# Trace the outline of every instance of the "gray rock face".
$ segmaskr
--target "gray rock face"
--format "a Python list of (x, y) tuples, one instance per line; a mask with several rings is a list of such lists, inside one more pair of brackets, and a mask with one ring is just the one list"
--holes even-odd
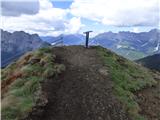
[(41, 40), (39, 36), (36, 34), (31, 34), (33, 35), (24, 32), (22, 31), (17, 31), (12, 33), (5, 31), (1, 30), (1, 52), (2, 58), (1, 56), (2, 65), (0, 66), (4, 67), (5, 66), (23, 54), (28, 51), (31, 51), (41, 47), (49, 46), (49, 44)]

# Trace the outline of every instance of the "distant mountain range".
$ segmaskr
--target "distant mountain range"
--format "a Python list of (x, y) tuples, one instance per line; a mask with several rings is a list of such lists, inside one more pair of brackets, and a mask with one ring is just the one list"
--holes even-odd
[[(151, 55), (155, 54), (160, 53), (160, 31), (157, 29), (152, 29), (151, 31), (147, 32), (136, 33), (132, 32), (118, 32), (120, 33), (107, 32), (99, 34), (93, 38), (90, 39), (89, 44), (92, 45), (99, 45), (104, 47), (110, 49), (120, 55), (131, 60), (135, 60)], [(34, 50), (41, 47), (47, 46), (51, 44), (54, 45), (57, 40), (58, 40), (62, 41), (64, 45), (84, 45), (85, 43), (85, 36), (80, 34), (76, 34), (62, 35), (56, 37), (48, 36), (44, 36), (40, 38), (37, 34), (29, 34), (22, 31), (17, 32), (17, 31), (12, 33), (5, 31), (1, 30), (1, 39), (2, 47), (1, 51), (2, 59), (2, 67), (6, 65), (12, 61), (14, 59), (20, 56), (26, 52), (32, 50)]]
[(154, 29), (148, 32), (135, 33), (131, 32), (123, 32), (115, 33), (109, 32), (103, 33), (98, 35), (92, 39), (92, 44), (100, 45), (106, 48), (108, 48), (121, 55), (127, 58), (132, 60), (142, 58), (146, 56), (151, 55), (158, 53), (160, 53), (160, 31), (156, 29)]
[(85, 41), (85, 36), (84, 36), (80, 34), (71, 34), (67, 35), (62, 35), (55, 37), (51, 36), (47, 36), (41, 37), (41, 39), (47, 42), (49, 42), (49, 43), (54, 45), (55, 41), (62, 39), (64, 45), (80, 45), (84, 43)]
[(160, 71), (160, 54), (156, 54), (151, 56), (150, 56), (137, 60), (137, 62), (143, 65), (148, 68), (153, 69)]
[(22, 31), (18, 31), (17, 33), (17, 31), (12, 33), (5, 31), (4, 32), (1, 28), (1, 67), (3, 67), (7, 65), (12, 61), (15, 59), (16, 59), (25, 53), (25, 52), (34, 50), (41, 47), (47, 46), (51, 45), (49, 43), (42, 41), (38, 35), (36, 34), (29, 34)]
[[(123, 56), (127, 58), (132, 60), (139, 59), (145, 57), (149, 55), (154, 55), (152, 54), (160, 53), (160, 31), (157, 29), (153, 29), (148, 32), (142, 32), (138, 33), (130, 32), (118, 32), (120, 33), (107, 32), (99, 34), (93, 38), (90, 39), (90, 45), (99, 45), (110, 49), (118, 54)], [(68, 35), (61, 35), (57, 37), (53, 37), (49, 36), (45, 37), (40, 37), (45, 41), (46, 41), (50, 43), (54, 43), (54, 41), (62, 37), (63, 37), (64, 46), (65, 45), (75, 45), (84, 44), (85, 42), (85, 36), (84, 36), (80, 34), (72, 34)]]

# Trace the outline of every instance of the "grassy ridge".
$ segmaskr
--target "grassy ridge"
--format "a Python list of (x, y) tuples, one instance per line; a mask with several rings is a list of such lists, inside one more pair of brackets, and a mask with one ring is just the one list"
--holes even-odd
[(33, 106), (35, 106), (36, 102), (39, 98), (39, 92), (41, 92), (41, 87), (40, 82), (50, 77), (53, 77), (62, 71), (66, 69), (65, 68), (62, 64), (56, 64), (55, 62), (55, 58), (56, 56), (51, 53), (51, 48), (42, 48), (38, 50), (37, 51), (28, 53), (21, 58), (16, 62), (12, 64), (6, 68), (2, 70), (2, 77), (1, 75), (2, 81), (2, 119), (7, 120), (15, 120), (23, 118), (31, 111)]
[(139, 114), (140, 108), (138, 104), (135, 99), (134, 92), (135, 92), (142, 89), (156, 84), (156, 82), (150, 72), (146, 69), (140, 66), (117, 55), (103, 48), (99, 47), (97, 47), (97, 49), (104, 62), (106, 67), (109, 69), (114, 85), (114, 90), (115, 94), (118, 98), (123, 104), (125, 109), (128, 113), (131, 118), (133, 118), (133, 120), (145, 120), (148, 118), (145, 118)]

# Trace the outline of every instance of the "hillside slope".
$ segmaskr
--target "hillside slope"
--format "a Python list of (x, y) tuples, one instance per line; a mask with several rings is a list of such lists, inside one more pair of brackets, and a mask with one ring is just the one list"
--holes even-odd
[(137, 60), (137, 62), (143, 65), (148, 68), (153, 69), (160, 71), (160, 54), (156, 54), (151, 56), (150, 56)]
[[(31, 53), (25, 56), (14, 64), (8, 67), (2, 71), (2, 118), (7, 120), (20, 119), (20, 118), (36, 120), (107, 120), (143, 120), (147, 119), (152, 120), (158, 119), (159, 108), (156, 109), (149, 105), (153, 102), (158, 105), (159, 99), (156, 94), (158, 90), (157, 83), (159, 83), (158, 73), (153, 73), (145, 68), (142, 67), (117, 55), (106, 49), (99, 47), (92, 47), (88, 49), (81, 46), (69, 46), (67, 47), (58, 47), (45, 49), (41, 49), (40, 52)], [(154, 101), (149, 101), (145, 103), (145, 108), (149, 108), (156, 114), (146, 114), (143, 104), (138, 93), (142, 90), (147, 90), (151, 88), (155, 90), (151, 96), (155, 98)], [(146, 93), (142, 93), (141, 97), (145, 97)], [(23, 63), (19, 67), (19, 63)], [(11, 98), (13, 102), (9, 101)], [(143, 114), (141, 110), (144, 110)], [(38, 99), (37, 96), (37, 91), (38, 93)], [(42, 89), (35, 89), (40, 88)]]
[(18, 120), (27, 117), (28, 113), (32, 111), (35, 106), (40, 108), (45, 106), (47, 102), (46, 96), (43, 92), (42, 87), (40, 83), (49, 78), (50, 77), (54, 77), (66, 68), (64, 66), (55, 62), (55, 55), (51, 53), (51, 49), (49, 48), (43, 48), (33, 52), (29, 52), (23, 56), (17, 61), (11, 64), (4, 69), (2, 69), (1, 80), (1, 87), (2, 99), (1, 97), (2, 103), (2, 119), (5, 120)]

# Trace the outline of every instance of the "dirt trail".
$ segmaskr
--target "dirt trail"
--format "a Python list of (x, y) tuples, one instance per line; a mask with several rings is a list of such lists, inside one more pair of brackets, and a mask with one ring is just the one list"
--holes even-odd
[(67, 47), (53, 48), (53, 54), (56, 54), (57, 58), (55, 61), (66, 65), (66, 71), (55, 79), (51, 79), (46, 81), (43, 85), (43, 90), (47, 93), (48, 99), (48, 103), (43, 113), (39, 117), (33, 116), (29, 119), (36, 120), (129, 120), (127, 116), (123, 110), (121, 105), (115, 97), (112, 92), (113, 85), (107, 72), (103, 67), (103, 64), (99, 57), (94, 48), (87, 49), (81, 46), (71, 46)]

